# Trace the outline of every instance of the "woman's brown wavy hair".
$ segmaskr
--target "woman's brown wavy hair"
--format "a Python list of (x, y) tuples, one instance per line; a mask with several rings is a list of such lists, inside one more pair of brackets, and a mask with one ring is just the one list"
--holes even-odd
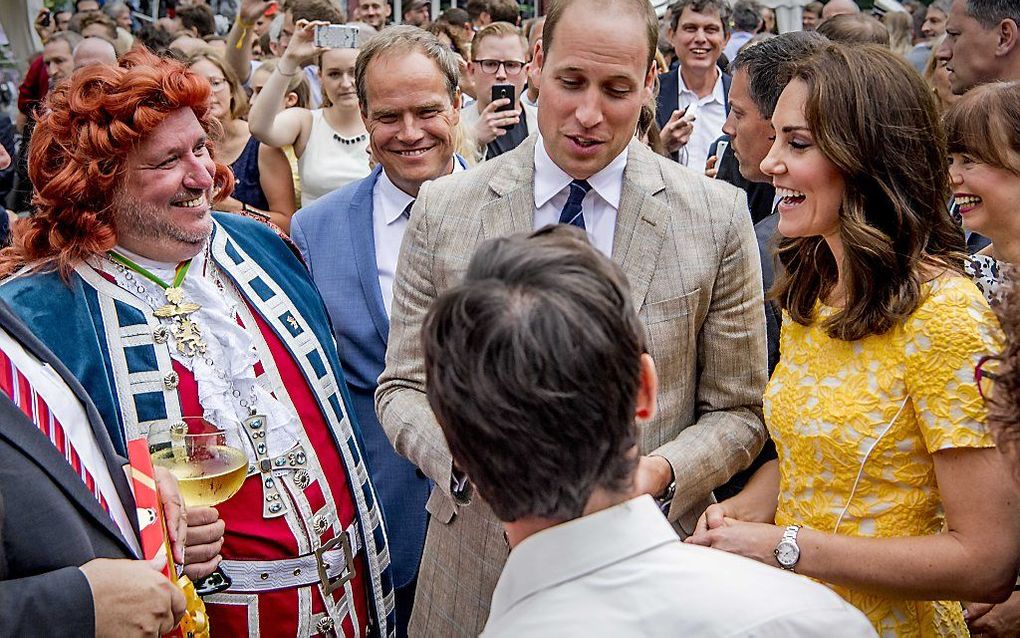
[[(66, 279), (77, 262), (111, 248), (117, 243), (112, 203), (113, 194), (118, 191), (127, 170), (127, 155), (175, 110), (190, 107), (207, 133), (218, 126), (208, 114), (209, 84), (177, 62), (156, 56), (143, 49), (135, 49), (121, 58), (118, 66), (94, 65), (81, 70), (50, 91), (39, 116), (29, 151), (29, 174), (35, 189), (33, 198), (36, 214), (14, 225), (13, 245), (0, 252), (0, 277), (9, 275), (25, 265), (40, 269), (57, 269)], [(216, 192), (212, 201), (219, 202), (231, 193), (234, 179), (228, 167), (217, 162), (215, 176)]]
[[(848, 341), (886, 332), (912, 315), (922, 300), (922, 284), (935, 273), (947, 270), (962, 273), (965, 246), (962, 230), (951, 221), (947, 207), (949, 188), (944, 138), (932, 94), (919, 75), (903, 59), (880, 46), (830, 44), (795, 67), (789, 79), (804, 81), (809, 91), (804, 116), (822, 154), (840, 170), (846, 185), (839, 214), (839, 232), (844, 248), (845, 306), (821, 324), (830, 337)], [(813, 324), (817, 302), (826, 298), (837, 281), (837, 266), (822, 237), (782, 238), (776, 250), (783, 269), (770, 295), (801, 325)]]

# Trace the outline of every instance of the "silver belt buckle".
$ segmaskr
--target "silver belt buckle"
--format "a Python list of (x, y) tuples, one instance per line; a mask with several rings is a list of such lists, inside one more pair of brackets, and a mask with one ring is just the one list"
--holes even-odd
[[(314, 551), (320, 582), (324, 596), (330, 595), (337, 589), (341, 588), (355, 577), (356, 573), (354, 565), (354, 558), (348, 533), (345, 529), (337, 536), (331, 539)], [(338, 575), (335, 580), (330, 580), (328, 573), (328, 567), (323, 558), (324, 553), (335, 548), (339, 543), (345, 559), (345, 568), (342, 574)]]

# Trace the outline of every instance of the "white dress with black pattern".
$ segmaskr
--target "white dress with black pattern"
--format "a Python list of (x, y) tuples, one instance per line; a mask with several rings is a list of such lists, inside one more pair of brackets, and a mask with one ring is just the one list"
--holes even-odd
[(1008, 264), (999, 262), (994, 258), (987, 255), (976, 254), (969, 257), (964, 263), (964, 269), (966, 273), (975, 283), (990, 305), (994, 306), (1002, 301), (1004, 284), (1012, 269)]

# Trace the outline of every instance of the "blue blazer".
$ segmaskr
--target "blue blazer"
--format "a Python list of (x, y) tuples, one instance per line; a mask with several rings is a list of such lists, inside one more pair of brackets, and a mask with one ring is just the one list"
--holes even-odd
[(379, 284), (373, 225), (373, 190), (382, 168), (378, 165), (368, 177), (351, 183), (324, 196), (296, 213), (291, 222), (291, 236), (303, 255), (313, 280), (325, 302), (337, 343), (342, 368), (346, 377), (360, 425), (369, 472), (382, 506), (388, 537), (395, 587), (404, 587), (415, 578), (423, 549), (427, 522), (425, 504), (431, 488), (430, 481), (411, 463), (396, 453), (377, 419), (373, 400), (378, 378), (384, 369), (389, 324)]

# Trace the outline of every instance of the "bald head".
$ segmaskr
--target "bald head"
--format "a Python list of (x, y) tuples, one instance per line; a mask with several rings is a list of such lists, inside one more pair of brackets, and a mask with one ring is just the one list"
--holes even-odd
[(178, 37), (170, 44), (169, 49), (178, 51), (183, 55), (187, 56), (209, 47), (204, 40), (188, 35), (183, 35)]
[(861, 12), (860, 7), (852, 0), (831, 0), (823, 6), (822, 15), (822, 19), (825, 20), (834, 16), (844, 14), (856, 14)]
[(88, 37), (75, 47), (73, 54), (73, 62), (75, 70), (87, 66), (95, 64), (100, 64), (117, 65), (117, 60), (116, 53), (113, 45), (106, 39), (99, 37)]

